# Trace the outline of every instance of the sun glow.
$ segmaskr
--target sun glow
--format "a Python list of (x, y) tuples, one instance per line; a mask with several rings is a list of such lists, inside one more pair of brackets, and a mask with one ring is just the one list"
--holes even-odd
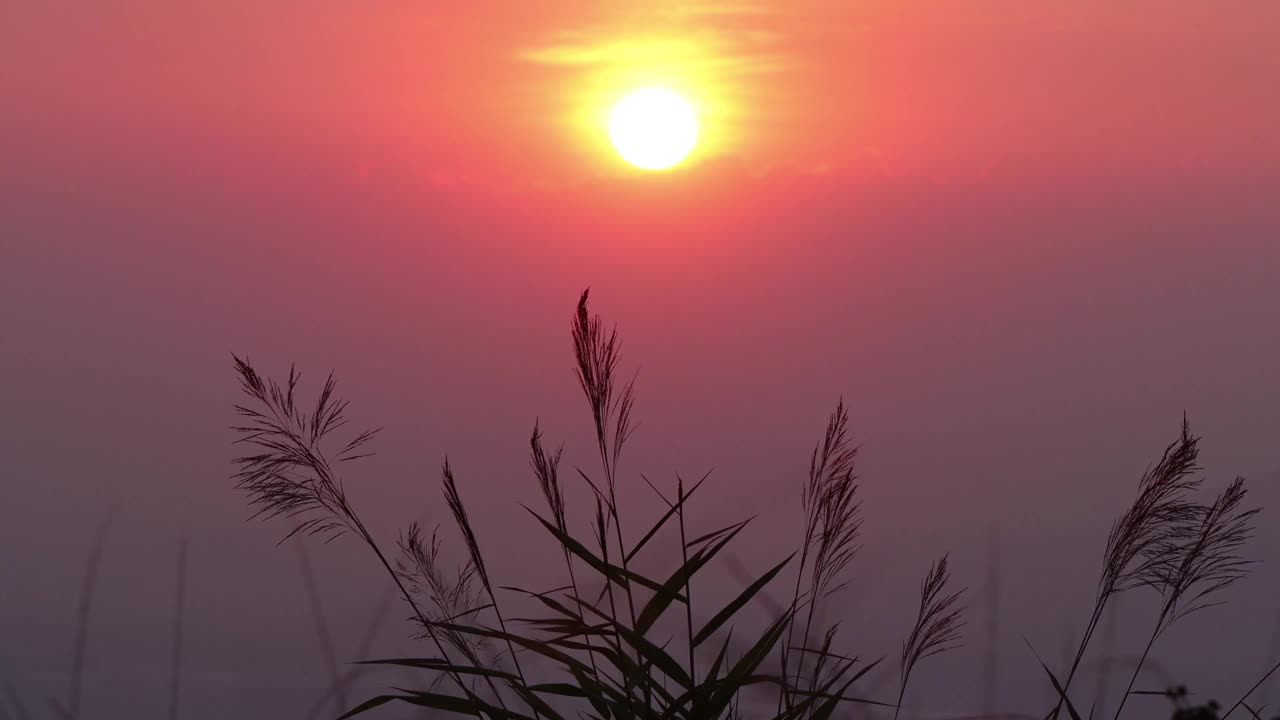
[(692, 106), (677, 93), (661, 88), (646, 88), (629, 93), (614, 106), (609, 123), (609, 132), (614, 148), (628, 162), (645, 170), (663, 170), (676, 165), (690, 153), (698, 140), (698, 121)]

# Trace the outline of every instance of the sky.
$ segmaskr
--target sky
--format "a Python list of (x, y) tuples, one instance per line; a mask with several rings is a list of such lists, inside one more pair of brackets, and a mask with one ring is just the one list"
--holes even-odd
[[(283, 528), (252, 523), (230, 480), (234, 351), (277, 375), (296, 362), (312, 390), (333, 369), (351, 403), (353, 424), (385, 427), (372, 457), (346, 480), (384, 539), (411, 521), (445, 522), (436, 473), (447, 451), (502, 572), (535, 583), (542, 547), (517, 506), (539, 497), (524, 454), (534, 420), (584, 469), (592, 462), (587, 415), (570, 371), (568, 319), (583, 288), (624, 337), (624, 367), (638, 371), (639, 420), (623, 495), (640, 516), (657, 508), (638, 474), (666, 483), (714, 468), (701, 523), (707, 527), (759, 513), (740, 560), (760, 568), (795, 544), (800, 482), (827, 415), (843, 396), (858, 440), (867, 523), (854, 586), (839, 606), (856, 652), (894, 655), (909, 619), (902, 610), (932, 558), (947, 550), (974, 608), (966, 647), (924, 672), (912, 710), (923, 717), (980, 710), (991, 546), (998, 547), (1000, 711), (1036, 710), (1049, 696), (1021, 638), (1056, 658), (1085, 619), (1106, 531), (1186, 414), (1201, 434), (1210, 486), (1245, 474), (1258, 504), (1280, 506), (1280, 333), (1280, 91), (1280, 5), (1262, 0), (724, 2), (208, 2), (44, 0), (0, 6), (0, 581), (0, 672), (34, 708), (66, 695), (80, 575), (102, 518), (112, 517), (87, 649), (85, 717), (161, 714), (164, 709), (177, 542), (190, 539), (190, 597), (183, 718), (301, 716), (326, 684), (295, 552), (275, 545)], [(1157, 644), (1159, 664), (1206, 696), (1235, 697), (1275, 653), (1280, 575), (1265, 561), (1222, 609), (1191, 620)], [(625, 165), (608, 145), (607, 110), (628, 90), (653, 83), (678, 89), (699, 112), (700, 143), (677, 169), (648, 174)], [(349, 660), (385, 588), (359, 546), (309, 547), (340, 653)], [(1134, 652), (1150, 604), (1136, 596), (1123, 605), (1116, 651)], [(413, 650), (395, 612), (377, 636), (377, 653)], [(1280, 542), (1267, 513), (1251, 554), (1270, 560)]]

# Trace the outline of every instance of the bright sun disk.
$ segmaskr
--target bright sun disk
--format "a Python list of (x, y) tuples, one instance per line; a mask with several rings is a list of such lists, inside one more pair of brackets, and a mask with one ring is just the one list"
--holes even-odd
[(660, 88), (647, 88), (631, 92), (621, 99), (613, 109), (609, 125), (609, 133), (615, 149), (628, 162), (645, 170), (660, 170), (672, 167), (687, 156), (697, 142), (698, 126), (696, 115), (688, 102), (675, 92)]

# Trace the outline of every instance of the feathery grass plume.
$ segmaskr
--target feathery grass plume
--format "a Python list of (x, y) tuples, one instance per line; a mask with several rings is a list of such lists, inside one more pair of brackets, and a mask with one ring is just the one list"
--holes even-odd
[(570, 328), (576, 363), (575, 375), (588, 401), (592, 414), (607, 481), (612, 484), (614, 480), (612, 473), (623, 445), (634, 429), (630, 419), (634, 404), (634, 379), (622, 388), (621, 396), (617, 395), (616, 373), (620, 358), (621, 343), (616, 328), (605, 331), (602, 318), (598, 314), (592, 315), (588, 310), (589, 288), (582, 293)]
[(1243, 478), (1237, 477), (1208, 505), (1195, 506), (1194, 520), (1184, 523), (1184, 531), (1161, 539), (1163, 547), (1157, 554), (1162, 560), (1150, 570), (1151, 584), (1163, 595), (1163, 602), (1152, 633), (1135, 669), (1115, 714), (1118, 719), (1142, 666), (1157, 638), (1174, 623), (1189, 614), (1222, 603), (1211, 600), (1214, 596), (1246, 576), (1251, 562), (1238, 554), (1253, 532), (1253, 521), (1260, 509), (1242, 507), (1246, 494)]
[(1109, 601), (1118, 593), (1141, 587), (1159, 587), (1164, 569), (1177, 558), (1179, 543), (1199, 514), (1199, 506), (1187, 497), (1203, 482), (1192, 475), (1198, 471), (1199, 438), (1192, 434), (1188, 420), (1184, 415), (1179, 439), (1167, 446), (1160, 460), (1141, 476), (1134, 502), (1113, 524), (1108, 536), (1094, 606), (1062, 686), (1063, 691), (1049, 717), (1056, 718)]
[[(542, 434), (536, 421), (530, 440), (530, 463), (549, 510), (553, 522), (559, 531), (567, 536), (568, 530), (563, 489), (559, 480), (559, 467), (563, 453), (563, 444), (553, 452), (548, 454), (542, 443)], [(569, 549), (563, 541), (558, 541), (569, 577), (572, 594), (579, 616), (583, 616), (582, 600), (572, 557)], [(586, 650), (593, 672), (598, 672), (595, 656), (595, 652), (590, 635), (585, 634), (581, 636), (586, 646)]]
[(860, 448), (851, 444), (848, 428), (848, 412), (841, 398), (834, 413), (825, 438), (821, 457), (816, 450), (811, 462), (809, 503), (813, 504), (820, 519), (812, 582), (812, 594), (815, 599), (826, 596), (843, 588), (844, 584), (834, 582), (861, 547), (857, 542), (862, 525), (861, 502), (856, 497), (858, 487), (852, 465)]
[[(605, 480), (605, 503), (616, 540), (622, 573), (620, 585), (626, 600), (631, 626), (636, 626), (636, 600), (629, 578), (629, 560), (617, 503), (617, 464), (624, 444), (634, 429), (631, 418), (635, 400), (634, 377), (618, 392), (616, 373), (621, 357), (621, 344), (616, 327), (606, 331), (600, 314), (591, 314), (588, 308), (589, 288), (583, 291), (571, 322), (571, 337), (575, 361), (575, 376), (590, 408)], [(616, 616), (616, 604), (611, 577), (606, 575), (605, 591), (609, 599), (611, 613)], [(602, 493), (580, 469), (582, 476), (597, 494)], [(604, 560), (608, 562), (607, 545), (601, 544)], [(643, 666), (637, 654), (637, 664)], [(615, 639), (620, 645), (621, 637)]]
[(900, 662), (900, 680), (897, 706), (893, 717), (898, 717), (911, 674), (918, 663), (926, 658), (946, 652), (958, 646), (964, 622), (963, 617), (964, 606), (959, 602), (965, 590), (947, 594), (946, 590), (949, 582), (948, 555), (943, 555), (932, 567), (921, 584), (920, 601), (916, 623), (903, 646)]
[(1198, 470), (1199, 438), (1191, 434), (1189, 422), (1184, 418), (1179, 439), (1166, 448), (1161, 460), (1144, 474), (1134, 503), (1111, 528), (1104, 556), (1103, 570), (1098, 594), (1106, 596), (1137, 587), (1157, 585), (1162, 581), (1161, 570), (1169, 563), (1174, 545), (1186, 531), (1187, 524), (1195, 520), (1199, 512), (1199, 505), (1186, 499), (1188, 494), (1199, 488), (1202, 481), (1192, 476)]
[[(489, 599), (489, 606), (493, 611), (503, 635), (507, 634), (507, 625), (494, 591), (481, 548), (458, 490), (450, 462), (446, 457), (442, 470), (443, 489), (447, 504), (464, 539), (473, 566)], [(507, 647), (521, 685), (527, 685), (522, 666), (509, 635), (506, 639)], [(536, 706), (533, 710), (535, 718), (542, 717)]]
[[(618, 396), (616, 372), (620, 359), (621, 344), (616, 327), (606, 332), (600, 315), (590, 313), (588, 307), (589, 289), (583, 291), (571, 324), (571, 336), (575, 360), (575, 376), (590, 406), (606, 487), (602, 492), (584, 471), (578, 472), (598, 496), (603, 496), (625, 569), (627, 562), (617, 503), (617, 463), (623, 445), (632, 432), (631, 413), (634, 407), (634, 379), (626, 384)], [(631, 595), (630, 585), (624, 582), (625, 589), (634, 615), (634, 599)]]
[[(295, 396), (301, 376), (292, 366), (284, 386), (272, 379), (264, 380), (248, 361), (232, 355), (242, 391), (253, 403), (236, 405), (235, 410), (246, 424), (231, 428), (239, 435), (234, 443), (250, 446), (256, 450), (234, 459), (236, 488), (247, 493), (251, 506), (258, 508), (253, 517), (263, 519), (284, 518), (295, 524), (280, 543), (300, 533), (318, 535), (330, 541), (350, 531), (367, 545), (394, 581), (445, 661), (449, 656), (433, 627), (402, 583), (402, 579), (351, 505), (333, 463), (357, 460), (372, 454), (362, 451), (378, 430), (367, 430), (356, 434), (330, 457), (323, 445), (335, 431), (345, 426), (347, 401), (335, 398), (336, 381), (330, 373), (311, 414), (301, 409)], [(445, 671), (464, 694), (470, 691), (454, 669)]]
[[(545, 610), (539, 617), (503, 618), (479, 543), (447, 460), (443, 472), (444, 495), (468, 549), (468, 558), (456, 575), (441, 570), (439, 538), (426, 539), (416, 524), (399, 538), (400, 556), (393, 570), (353, 510), (318, 441), (325, 432), (300, 433), (296, 426), (311, 422), (291, 408), (295, 379), (277, 389), (241, 368), (243, 386), (262, 406), (242, 434), (262, 452), (242, 461), (243, 482), (263, 514), (292, 516), (304, 532), (357, 533), (375, 551), (440, 653), (438, 657), (389, 659), (369, 662), (429, 672), (437, 683), (442, 672), (453, 678), (461, 693), (403, 689), (368, 700), (347, 713), (347, 718), (389, 703), (402, 703), (494, 720), (561, 720), (572, 715), (547, 701), (578, 705), (576, 715), (591, 720), (720, 720), (743, 715), (743, 692), (756, 687), (776, 688), (789, 703), (773, 720), (828, 720), (838, 705), (848, 703), (886, 705), (847, 694), (851, 687), (880, 663), (865, 664), (831, 650), (838, 626), (827, 628), (820, 648), (798, 647), (796, 651), (817, 657), (807, 689), (789, 678), (760, 671), (783, 643), (802, 606), (798, 596), (739, 652), (731, 646), (739, 612), (762, 595), (795, 555), (750, 580), (742, 591), (695, 627), (691, 593), (694, 578), (749, 524), (742, 521), (689, 539), (687, 504), (702, 481), (687, 488), (677, 474), (677, 497), (634, 545), (624, 541), (616, 489), (619, 452), (632, 428), (633, 384), (616, 391), (617, 334), (604, 332), (601, 319), (588, 313), (583, 293), (572, 326), (577, 377), (588, 400), (605, 478), (599, 485), (579, 469), (595, 498), (591, 536), (570, 534), (559, 474), (561, 451), (546, 452), (536, 425), (530, 441), (531, 464), (550, 511), (549, 519), (530, 511), (555, 540), (570, 570), (570, 586), (539, 593), (513, 587)], [(806, 603), (840, 589), (840, 576), (856, 549), (859, 520), (846, 417), (842, 403), (810, 465), (814, 491), (805, 495), (813, 519), (807, 541)], [(654, 579), (632, 570), (629, 564), (657, 533), (679, 534), (681, 565), (665, 578)], [(529, 685), (516, 652), (558, 668), (564, 681)], [(515, 672), (508, 672), (481, 658), (481, 643), (505, 646), (516, 662)], [(682, 612), (688, 646), (682, 649), (660, 629), (676, 610)], [(707, 671), (699, 666), (699, 650), (708, 644), (721, 646)], [(499, 627), (484, 626), (474, 616), (492, 607)], [(614, 603), (618, 588), (626, 592), (627, 610)], [(482, 679), (493, 695), (475, 693)], [(596, 601), (583, 595), (602, 588)]]
[[(240, 435), (236, 442), (252, 446), (262, 451), (235, 458), (237, 488), (245, 491), (258, 512), (255, 516), (267, 519), (286, 517), (297, 524), (280, 542), (300, 533), (322, 535), (328, 542), (345, 532), (359, 532), (360, 523), (349, 503), (341, 481), (320, 445), (332, 433), (347, 424), (344, 415), (348, 402), (335, 397), (336, 381), (330, 373), (310, 415), (297, 405), (296, 392), (301, 376), (292, 366), (284, 386), (271, 379), (264, 381), (247, 361), (233, 355), (243, 392), (260, 406), (236, 405), (236, 411), (248, 424), (232, 428)], [(376, 434), (378, 430), (368, 430), (355, 436), (334, 456), (336, 461), (348, 461), (368, 456), (360, 451)]]
[(1178, 560), (1161, 565), (1154, 574), (1160, 581), (1157, 587), (1165, 597), (1166, 615), (1162, 630), (1186, 615), (1220, 603), (1210, 601), (1210, 597), (1246, 576), (1253, 561), (1244, 559), (1238, 552), (1253, 535), (1253, 520), (1261, 509), (1242, 507), (1247, 492), (1242, 477), (1237, 477), (1209, 505), (1199, 509), (1200, 520), (1189, 538), (1166, 554)]
[[(413, 595), (427, 601), (426, 620), (415, 618), (424, 637), (430, 626), (440, 626), (473, 616), (486, 609), (473, 583), (478, 571), (470, 558), (451, 572), (445, 570), (440, 559), (441, 544), (437, 528), (425, 541), (420, 525), (415, 522), (396, 541), (401, 554), (396, 563), (396, 572)], [(454, 631), (440, 629), (439, 634), (473, 665), (479, 667), (488, 665), (482, 659), (488, 643), (486, 639), (467, 635)]]
[(559, 481), (558, 471), (563, 453), (563, 445), (551, 453), (547, 452), (542, 443), (542, 434), (536, 422), (530, 441), (531, 450), (530, 463), (547, 504), (553, 520), (559, 529), (567, 530), (563, 489)]
[[(506, 703), (491, 673), (493, 664), (484, 658), (489, 642), (487, 638), (466, 632), (464, 622), (492, 606), (482, 603), (479, 592), (474, 589), (473, 582), (480, 572), (471, 556), (457, 568), (451, 581), (441, 567), (438, 527), (425, 544), (419, 524), (415, 522), (397, 540), (400, 553), (394, 572), (398, 583), (413, 596), (427, 598), (436, 611), (419, 612), (414, 619), (420, 627), (418, 638), (433, 639), (441, 652), (441, 658), (435, 660), (435, 669), (444, 670), (457, 678), (462, 674), (483, 679), (492, 696), (505, 711)], [(465, 665), (452, 665), (441, 641), (456, 650), (465, 661)], [(470, 698), (475, 698), (477, 690), (475, 683), (468, 686), (457, 680), (460, 687)], [(443, 676), (436, 676), (431, 686), (434, 691)]]
[[(858, 487), (853, 465), (859, 448), (851, 442), (847, 409), (841, 398), (830, 418), (822, 442), (813, 450), (807, 483), (803, 484), (801, 498), (805, 521), (801, 553), (791, 607), (797, 611), (787, 628), (787, 640), (781, 651), (782, 675), (792, 677), (790, 663), (795, 621), (802, 602), (801, 589), (807, 568), (809, 575), (806, 621), (800, 641), (802, 646), (808, 646), (815, 609), (820, 599), (844, 587), (837, 580), (859, 549), (857, 541), (862, 526), (861, 503), (856, 496)], [(797, 681), (803, 681), (806, 654), (802, 652), (793, 671)], [(780, 698), (779, 711), (784, 703), (790, 706), (790, 698)], [(810, 683), (811, 690), (816, 679), (816, 672)]]

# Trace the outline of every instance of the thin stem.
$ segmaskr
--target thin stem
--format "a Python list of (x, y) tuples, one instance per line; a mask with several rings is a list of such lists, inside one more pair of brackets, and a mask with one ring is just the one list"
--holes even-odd
[[(629, 579), (629, 571), (626, 547), (622, 536), (620, 516), (617, 510), (616, 489), (616, 467), (611, 461), (605, 429), (608, 416), (596, 420), (597, 441), (609, 494), (608, 507), (615, 533), (623, 576), (621, 585), (626, 595), (630, 621), (632, 629), (636, 626), (635, 603)], [(645, 668), (639, 649), (635, 648), (637, 668)], [(646, 685), (645, 690), (646, 702), (651, 703), (652, 697), (650, 688)], [(616, 610), (613, 606), (613, 597), (610, 589), (611, 613), (616, 617)], [(619, 634), (619, 651), (623, 650)], [(612, 584), (606, 576), (606, 581), (611, 589)], [(613, 457), (617, 458), (617, 450), (615, 446)]]
[[(692, 687), (697, 687), (692, 609), (691, 578), (689, 572), (685, 573), (686, 618), (689, 672)], [(685, 497), (682, 479), (678, 477), (678, 497), (677, 512), (679, 524), (683, 566), (687, 568), (688, 560), (684, 506)], [(698, 695), (696, 691), (691, 700), (693, 715), (697, 717)]]
[[(605, 587), (610, 609), (610, 619), (614, 625), (615, 641), (618, 646), (619, 654), (625, 653), (624, 646), (618, 626), (616, 603), (613, 588), (614, 583), (610, 575), (606, 571), (605, 576)], [(598, 536), (603, 561), (606, 567), (609, 565), (609, 555), (607, 541), (607, 529), (601, 527)], [(631, 674), (626, 672), (625, 668), (619, 667), (624, 683), (624, 689), (628, 702), (632, 702), (632, 685)], [(597, 513), (598, 523), (608, 522), (606, 518), (602, 515), (603, 511), (597, 497)]]
[(1140, 656), (1128, 683), (1125, 692), (1122, 697), (1113, 718), (1118, 720), (1136, 682), (1136, 680), (1162, 628), (1167, 612), (1162, 612), (1150, 637), (1143, 652)]
[(1229, 716), (1239, 707), (1244, 704), (1248, 697), (1254, 692), (1278, 670), (1280, 670), (1280, 663), (1277, 663), (1244, 694), (1238, 701), (1221, 716), (1221, 720), (1225, 720)]
[[(812, 514), (806, 520), (806, 531), (801, 553), (788, 623), (788, 629), (786, 641), (781, 649), (781, 660), (782, 682), (780, 686), (777, 712), (781, 712), (784, 700), (789, 709), (791, 705), (790, 695), (787, 691), (789, 686), (789, 649), (792, 645), (793, 632), (797, 610), (799, 606), (800, 591), (809, 552), (816, 526), (816, 514)], [(799, 661), (803, 665), (804, 656), (802, 652)]]
[[(368, 657), (371, 652), (379, 630), (383, 626), (395, 599), (395, 591), (393, 586), (387, 586), (354, 653), (354, 657)], [(340, 690), (344, 691), (350, 681), (368, 671), (370, 666), (357, 665), (343, 674), (340, 685), (331, 687), (312, 705), (304, 716), (308, 720), (314, 720), (321, 715), (331, 696)]]
[[(415, 615), (440, 653), (442, 659), (451, 664), (449, 656), (433, 627), (434, 625), (420, 609), (396, 572), (371, 535), (357, 516), (353, 515), (358, 533), (374, 553), (379, 561), (394, 581), (401, 594), (409, 604)], [(466, 685), (456, 671), (448, 670), (447, 673), (459, 688), (470, 698), (475, 698), (474, 694)], [(505, 708), (502, 697), (494, 690), (497, 701)]]
[[(617, 509), (615, 473), (616, 469), (610, 459), (605, 436), (603, 430), (603, 426), (598, 426), (598, 441), (609, 494), (609, 509), (613, 522), (623, 574), (623, 581), (622, 586), (626, 595), (630, 621), (633, 629), (636, 625), (635, 602), (629, 578), (629, 567), (626, 547), (622, 536), (620, 516)], [(644, 666), (638, 649), (636, 649), (637, 664), (640, 668)], [(646, 687), (646, 700), (651, 700), (650, 690)]]
[[(507, 631), (504, 619), (492, 590), (488, 588), (488, 583), (485, 584), (487, 590), (501, 629), (505, 637), (506, 642), (522, 686), (527, 687), (528, 684), (525, 678), (521, 665)], [(536, 707), (530, 707), (533, 711), (535, 718), (541, 718), (541, 714)]]
[[(810, 599), (804, 633), (802, 637), (803, 647), (808, 647), (814, 613), (817, 605), (816, 598), (817, 590), (816, 583)], [(821, 663), (821, 655), (815, 662), (814, 669), (809, 681), (809, 692), (813, 692), (816, 688), (817, 676)], [(812, 716), (815, 711), (815, 706), (810, 707), (809, 715)], [(803, 659), (804, 655), (802, 653), (801, 660), (801, 665), (803, 665)], [(797, 680), (802, 682), (802, 678), (798, 676)]]
[(1058, 701), (1050, 717), (1056, 720), (1061, 711), (1066, 694), (1081, 663), (1085, 652), (1100, 620), (1108, 598), (1107, 594), (1100, 594), (1095, 602), (1095, 606), (1068, 673), (1063, 683), (1062, 692), (1059, 696)]
[(310, 605), (313, 622), (319, 643), (322, 656), (330, 676), (330, 683), (334, 690), (334, 696), (340, 712), (345, 712), (349, 706), (344, 692), (339, 668), (330, 631), (325, 617), (319, 592), (308, 554), (303, 543), (299, 541), (296, 545), (299, 565)]
[(107, 535), (112, 523), (114, 512), (114, 506), (108, 513), (97, 533), (90, 554), (82, 584), (78, 611), (68, 703), (66, 715), (70, 720), (78, 720), (80, 711), (83, 683), (83, 674), (90, 616)]
[(188, 541), (184, 536), (180, 541), (178, 553), (177, 584), (175, 603), (175, 613), (171, 663), (170, 687), (168, 713), (169, 720), (177, 720), (179, 713), (179, 699), (183, 651), (183, 639), (187, 574), (187, 559)]
[[(16, 715), (16, 720), (28, 720), (30, 716), (27, 711), (26, 707), (16, 689), (11, 683), (6, 680), (0, 680), (0, 689), (11, 705), (14, 715)], [(4, 707), (1, 703), (0, 707)]]
[[(570, 584), (580, 619), (585, 619), (585, 615), (571, 556), (567, 547), (562, 544), (562, 548), (566, 565), (570, 579)], [(596, 680), (599, 681), (599, 672), (595, 658), (595, 650), (590, 635), (585, 633), (581, 635), (588, 649), (587, 653), (590, 664)]]

